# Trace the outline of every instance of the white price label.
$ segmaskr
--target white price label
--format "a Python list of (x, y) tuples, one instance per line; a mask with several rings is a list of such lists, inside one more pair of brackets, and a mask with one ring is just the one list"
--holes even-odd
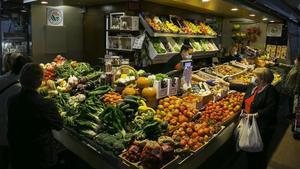
[(134, 42), (133, 49), (142, 49), (143, 44), (145, 39), (145, 33), (143, 33), (143, 34), (136, 37), (135, 38)]

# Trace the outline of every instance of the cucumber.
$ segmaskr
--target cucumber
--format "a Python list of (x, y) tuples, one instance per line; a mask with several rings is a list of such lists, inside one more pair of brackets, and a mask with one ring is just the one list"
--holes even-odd
[(136, 104), (138, 105), (138, 102), (137, 101), (133, 99), (126, 98), (125, 97), (124, 102), (131, 104), (129, 103)]
[(126, 105), (126, 103), (122, 101), (123, 102), (119, 102), (118, 104), (118, 108), (119, 106), (120, 108), (125, 105)]
[(106, 93), (110, 91), (112, 89), (108, 88), (106, 89), (100, 89), (102, 90), (99, 89), (92, 91), (87, 94), (91, 95), (101, 95)]
[(121, 110), (125, 110), (129, 108), (130, 106), (130, 104), (125, 104), (124, 106), (120, 107)]
[(137, 100), (135, 101), (140, 100), (145, 100), (145, 99), (139, 96), (126, 96), (125, 99), (127, 98), (128, 99)]
[(105, 90), (110, 89), (110, 86), (105, 85), (103, 86), (98, 87), (94, 90)]

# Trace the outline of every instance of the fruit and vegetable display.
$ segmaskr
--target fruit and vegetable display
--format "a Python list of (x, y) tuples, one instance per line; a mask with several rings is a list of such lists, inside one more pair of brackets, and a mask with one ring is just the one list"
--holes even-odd
[[(231, 82), (229, 83), (240, 84), (244, 84), (246, 85), (251, 83), (252, 76), (253, 78), (255, 75), (254, 73), (249, 71), (250, 72), (245, 72), (245, 73), (234, 76), (229, 80)], [(280, 74), (281, 73), (275, 72), (273, 72), (274, 78), (273, 82), (271, 83), (274, 85), (275, 85), (282, 80), (282, 78)]]
[(166, 53), (167, 51), (162, 43), (159, 39), (160, 38), (154, 38), (152, 39), (151, 40), (151, 41), (153, 45), (154, 48), (158, 54)]
[(207, 120), (209, 121), (205, 121), (185, 122), (181, 124), (180, 124), (179, 128), (175, 130), (172, 134), (172, 138), (177, 142), (185, 149), (189, 149), (193, 151), (196, 151), (200, 149), (214, 137), (216, 133), (217, 133), (221, 130), (221, 126), (217, 123), (213, 121)]
[(223, 78), (223, 77), (227, 76), (231, 76), (242, 72), (243, 71), (245, 71), (241, 68), (240, 68), (227, 64), (221, 64), (223, 65), (218, 65), (204, 69), (206, 70), (204, 71), (210, 74), (213, 74)]
[[(168, 126), (171, 131), (173, 129), (182, 123), (187, 122), (197, 113), (200, 111), (195, 107), (197, 106), (192, 106), (193, 103), (197, 104), (197, 98), (190, 98), (185, 97), (181, 98), (176, 96), (171, 96), (160, 100), (159, 103), (158, 107), (156, 111), (156, 117), (164, 121), (168, 122)], [(194, 99), (193, 102), (190, 101)]]
[(216, 36), (217, 34), (211, 27), (203, 22), (201, 22), (194, 20), (180, 19), (176, 17), (172, 17), (172, 19), (167, 19), (167, 17), (155, 16), (149, 17), (151, 16), (145, 16), (144, 19), (154, 32), (166, 33), (170, 33), (194, 35), (203, 35)]
[(156, 141), (147, 140), (141, 141), (134, 141), (130, 146), (120, 157), (130, 162), (138, 168), (153, 169), (160, 168), (162, 167), (172, 160), (176, 159), (176, 155), (177, 156), (179, 152), (183, 152), (180, 144), (178, 144), (170, 137), (166, 136), (162, 136)]
[[(106, 73), (94, 68), (87, 63), (67, 59), (58, 55), (51, 63), (42, 64), (45, 74), (42, 84), (38, 91), (42, 96), (53, 101), (63, 119), (65, 128), (74, 134), (90, 147), (118, 159), (131, 168), (158, 169), (171, 164), (178, 164), (178, 161), (188, 158), (194, 153), (199, 152), (220, 134), (230, 121), (240, 113), (243, 97), (243, 93), (229, 91), (227, 82), (216, 76), (200, 71), (193, 73), (192, 89), (182, 92), (178, 87), (179, 92), (174, 95), (167, 94), (160, 98), (156, 98), (160, 92), (154, 84), (161, 82), (161, 89), (168, 89), (172, 78), (165, 74), (151, 74), (142, 70), (138, 71), (128, 65), (118, 68), (114, 76), (115, 80), (108, 84), (103, 78)], [(228, 65), (219, 65), (215, 70), (228, 74), (233, 74), (237, 71)]]
[(201, 119), (204, 120), (211, 120), (215, 122), (218, 122), (223, 123), (230, 119), (236, 115), (241, 111), (241, 107), (243, 98), (244, 97), (242, 93), (236, 92), (228, 94), (229, 95), (224, 98), (214, 103), (211, 101), (207, 104), (204, 110), (204, 111), (201, 112)]
[[(150, 42), (151, 42), (154, 48), (158, 54), (171, 53), (179, 53), (182, 45), (181, 45), (176, 42), (178, 40), (175, 40), (171, 38), (150, 38)], [(189, 39), (188, 41), (189, 43), (192, 47), (194, 52), (199, 52), (203, 51), (205, 52), (214, 51), (218, 51), (218, 48), (214, 42), (210, 40), (199, 39), (195, 38), (196, 39)]]

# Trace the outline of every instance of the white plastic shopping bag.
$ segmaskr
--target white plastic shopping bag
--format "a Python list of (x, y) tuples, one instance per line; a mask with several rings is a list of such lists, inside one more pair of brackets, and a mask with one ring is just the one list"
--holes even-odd
[(239, 123), (235, 129), (234, 131), (234, 135), (236, 142), (236, 151), (239, 151), (240, 150), (239, 145), (240, 133), (244, 125), (247, 125), (247, 121), (246, 119), (248, 118), (243, 118), (248, 115), (243, 111), (245, 110), (242, 110), (240, 115), (240, 119)]
[[(259, 152), (263, 150), (263, 144), (261, 136), (259, 130), (256, 120), (256, 119), (253, 115), (249, 115), (243, 119), (245, 120), (240, 130), (238, 138), (238, 145), (241, 150), (248, 152)], [(251, 123), (250, 125), (250, 121), (251, 119)]]

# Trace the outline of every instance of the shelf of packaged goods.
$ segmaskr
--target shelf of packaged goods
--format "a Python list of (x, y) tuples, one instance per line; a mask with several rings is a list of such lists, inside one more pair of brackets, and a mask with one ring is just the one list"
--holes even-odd
[(170, 33), (166, 33), (154, 32), (152, 29), (144, 19), (142, 15), (140, 13), (139, 18), (140, 16), (140, 21), (144, 27), (145, 29), (151, 37), (173, 37), (190, 38), (197, 38), (210, 39), (217, 38), (217, 36), (204, 35), (188, 34), (182, 34)]

